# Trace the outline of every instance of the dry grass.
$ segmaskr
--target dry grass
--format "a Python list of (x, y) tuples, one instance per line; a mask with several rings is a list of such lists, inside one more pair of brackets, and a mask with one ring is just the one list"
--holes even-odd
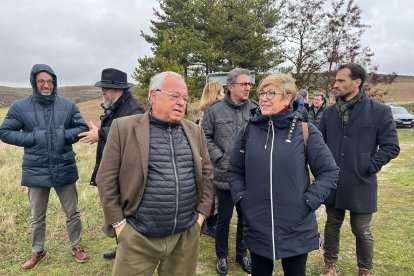
[[(47, 216), (47, 227), (46, 247), (49, 252), (47, 259), (30, 272), (23, 273), (19, 268), (30, 252), (30, 232), (28, 224), (30, 218), (26, 188), (20, 185), (22, 148), (8, 145), (0, 142), (0, 174), (2, 181), (0, 188), (0, 196), (2, 203), (0, 207), (0, 275), (110, 275), (113, 262), (104, 260), (101, 256), (104, 250), (114, 247), (114, 241), (105, 237), (100, 228), (103, 219), (97, 189), (88, 184), (93, 167), (95, 155), (95, 146), (76, 144), (74, 148), (76, 152), (80, 178), (78, 182), (79, 203), (83, 224), (84, 242), (91, 257), (89, 262), (78, 265), (70, 254), (65, 224), (65, 218), (56, 194), (52, 191)], [(413, 217), (414, 203), (414, 132), (409, 129), (398, 129), (402, 152), (399, 157), (384, 168), (379, 175), (379, 211), (374, 216), (372, 229), (376, 242), (374, 262), (374, 275), (414, 275), (414, 221)], [(355, 244), (349, 225), (349, 216), (347, 215), (341, 234), (341, 248), (338, 265), (339, 275), (356, 275)], [(203, 235), (201, 241), (199, 262), (196, 275), (215, 275), (215, 262), (214, 239)], [(230, 232), (229, 275), (240, 275), (244, 274), (234, 260), (235, 252), (235, 221), (233, 221)], [(323, 264), (322, 250), (311, 252), (308, 262), (307, 275), (319, 275)], [(80, 103), (80, 110), (87, 120), (97, 121), (101, 112), (92, 107), (99, 107), (100, 101)], [(321, 235), (323, 235), (323, 228), (326, 217), (323, 207), (317, 211)], [(273, 275), (282, 275), (279, 261), (277, 263)], [(6, 113), (6, 109), (0, 109), (0, 120), (2, 121)]]
[(102, 103), (101, 99), (97, 99), (95, 100), (91, 100), (83, 102), (78, 104), (78, 106), (86, 122), (89, 124), (91, 120), (95, 125), (99, 127), (100, 125), (100, 117), (103, 113), (103, 109), (101, 107), (101, 103)]
[(414, 103), (414, 77), (410, 76), (400, 76), (390, 85), (379, 85), (378, 87), (381, 91), (385, 90), (390, 92), (382, 98), (388, 104), (392, 98), (395, 104), (408, 103)]

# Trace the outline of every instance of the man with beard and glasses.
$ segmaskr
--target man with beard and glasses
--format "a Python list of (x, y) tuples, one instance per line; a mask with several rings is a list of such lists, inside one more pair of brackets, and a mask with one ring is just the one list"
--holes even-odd
[[(133, 85), (133, 84), (127, 82), (127, 74), (117, 69), (112, 68), (109, 68), (102, 70), (101, 80), (94, 85), (101, 88), (102, 101), (103, 101), (101, 105), (104, 110), (104, 114), (100, 118), (101, 122), (100, 129), (90, 121), (90, 131), (79, 133), (80, 142), (92, 144), (97, 143), (96, 161), (90, 182), (91, 185), (96, 186), (96, 176), (100, 163), (110, 127), (114, 119), (131, 115), (144, 113), (144, 109), (139, 101), (131, 94), (130, 89)], [(114, 259), (116, 255), (116, 249), (107, 250), (102, 256), (107, 259)]]
[(377, 211), (377, 195), (378, 191), (377, 174), (390, 160), (396, 158), (400, 151), (395, 122), (394, 122), (390, 107), (375, 101), (369, 98), (363, 88), (366, 77), (366, 72), (359, 64), (349, 63), (340, 66), (336, 74), (334, 88), (337, 92), (336, 103), (326, 108), (323, 113), (319, 126), (324, 139), (331, 151), (340, 170), (337, 189), (333, 191), (325, 201), (327, 217), (325, 228), (324, 256), (325, 266), (322, 275), (327, 276), (336, 276), (336, 263), (338, 259), (340, 232), (344, 219), (346, 210), (349, 210), (351, 228), (356, 240), (356, 253), (359, 275), (372, 275), (374, 244), (374, 240), (371, 231), (371, 222), (373, 214)]

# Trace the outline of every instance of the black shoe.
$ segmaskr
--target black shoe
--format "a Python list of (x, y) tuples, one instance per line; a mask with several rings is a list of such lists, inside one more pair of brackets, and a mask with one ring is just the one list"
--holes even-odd
[(106, 259), (110, 259), (109, 260), (115, 259), (116, 255), (116, 249), (117, 248), (113, 249), (107, 251), (103, 253), (103, 257)]
[(209, 227), (207, 226), (203, 232), (203, 234), (205, 234), (213, 238), (215, 238), (215, 234), (216, 230), (215, 232), (216, 228), (213, 226)]
[(251, 273), (252, 269), (251, 268), (251, 262), (249, 258), (250, 257), (244, 256), (236, 256), (236, 262), (241, 265), (241, 266), (246, 273)]
[(220, 274), (218, 275), (226, 275), (228, 270), (227, 259), (225, 258), (219, 258), (217, 262), (216, 268), (218, 273)]

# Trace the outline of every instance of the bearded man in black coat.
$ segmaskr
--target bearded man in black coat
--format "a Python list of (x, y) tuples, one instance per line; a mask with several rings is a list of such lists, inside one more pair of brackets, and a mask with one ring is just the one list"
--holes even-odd
[(356, 251), (359, 275), (372, 275), (374, 240), (370, 229), (372, 216), (377, 210), (377, 193), (378, 187), (376, 174), (392, 159), (396, 158), (400, 151), (395, 122), (394, 122), (390, 107), (379, 103), (368, 97), (363, 89), (363, 85), (366, 78), (366, 72), (359, 64), (349, 63), (340, 66), (336, 75), (334, 87), (337, 92), (337, 100), (335, 104), (328, 107), (324, 110), (319, 126), (324, 139), (331, 151), (337, 164), (340, 168), (339, 179), (336, 190), (332, 192), (325, 202), (327, 215), (327, 221), (325, 227), (325, 238), (324, 249), (325, 267), (322, 275), (336, 275), (336, 262), (338, 258), (340, 230), (345, 216), (345, 211), (349, 209), (351, 227), (356, 239)]
[[(117, 69), (111, 68), (107, 68), (102, 71), (101, 80), (94, 85), (101, 88), (101, 93), (103, 102), (101, 105), (105, 113), (100, 118), (101, 122), (100, 129), (90, 121), (90, 130), (79, 134), (80, 137), (82, 137), (79, 141), (83, 143), (88, 143), (92, 144), (97, 142), (96, 163), (91, 177), (90, 184), (96, 186), (97, 184), (95, 179), (97, 174), (111, 124), (114, 119), (131, 115), (144, 113), (144, 109), (139, 101), (131, 94), (130, 89), (133, 85), (133, 84), (127, 82), (127, 74)], [(104, 258), (109, 259), (114, 259), (116, 255), (116, 248), (103, 253)]]

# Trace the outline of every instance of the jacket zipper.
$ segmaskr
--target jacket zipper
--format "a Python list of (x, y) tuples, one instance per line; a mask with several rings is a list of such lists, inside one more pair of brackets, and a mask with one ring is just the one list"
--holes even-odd
[(172, 134), (171, 124), (169, 124), (167, 131), (169, 135), (169, 139), (171, 152), (171, 155), (173, 167), (175, 180), (176, 198), (175, 213), (174, 220), (174, 224), (173, 229), (171, 234), (174, 234), (177, 224), (178, 210), (179, 206), (179, 183), (178, 179), (177, 168), (175, 160), (175, 153), (173, 145)]
[(274, 121), (270, 120), (269, 123), (272, 130), (272, 138), (270, 154), (270, 167), (269, 171), (270, 177), (270, 192), (271, 212), (271, 222), (272, 228), (271, 226), (272, 234), (272, 245), (273, 257), (274, 261), (276, 259), (275, 254), (275, 234), (274, 236), (275, 229), (274, 222), (273, 193), (273, 179), (272, 174), (273, 176), (273, 169), (272, 171), (273, 165), (273, 159), (274, 139), (274, 135), (275, 137), (273, 122)]

